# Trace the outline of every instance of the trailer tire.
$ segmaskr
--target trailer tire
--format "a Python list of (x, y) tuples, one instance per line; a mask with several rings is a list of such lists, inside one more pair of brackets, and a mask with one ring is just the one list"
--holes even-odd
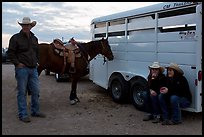
[(115, 75), (111, 76), (110, 81), (110, 85), (109, 90), (110, 90), (113, 101), (119, 103), (123, 103), (127, 101), (127, 98), (129, 94), (128, 83), (123, 77), (123, 76), (119, 74), (120, 75)]
[(134, 80), (135, 81), (131, 81), (130, 84), (131, 84), (130, 87), (130, 96), (132, 104), (136, 107), (135, 108), (141, 111), (142, 111), (148, 112), (148, 110), (146, 110), (148, 103), (148, 89), (145, 82), (144, 81)]

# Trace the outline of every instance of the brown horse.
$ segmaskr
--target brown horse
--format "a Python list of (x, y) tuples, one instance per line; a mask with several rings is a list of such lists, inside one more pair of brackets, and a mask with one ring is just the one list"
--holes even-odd
[[(74, 104), (78, 102), (79, 102), (79, 100), (76, 93), (77, 85), (77, 83), (80, 77), (87, 75), (88, 73), (87, 69), (90, 61), (99, 54), (103, 55), (105, 60), (105, 56), (108, 60), (113, 60), (113, 55), (109, 44), (107, 39), (102, 38), (101, 40), (92, 41), (85, 43), (81, 43), (79, 46), (81, 54), (81, 57), (75, 59), (75, 64), (76, 72), (72, 74), (70, 74), (71, 81), (72, 83), (71, 90), (69, 98), (70, 100), (70, 104)], [(56, 55), (54, 52), (53, 43), (49, 44), (45, 43), (41, 43), (40, 45), (39, 43), (39, 54), (40, 60), (39, 58), (38, 74), (40, 75), (42, 71), (42, 70), (46, 69), (52, 72), (59, 73), (63, 72), (62, 71), (62, 68), (65, 68), (63, 73), (65, 73), (69, 74), (69, 71), (70, 63), (66, 63), (66, 67), (64, 67), (64, 57), (62, 56)]]

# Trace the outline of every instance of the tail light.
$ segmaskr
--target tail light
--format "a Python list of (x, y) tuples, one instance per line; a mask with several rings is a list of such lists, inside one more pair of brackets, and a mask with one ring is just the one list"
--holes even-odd
[(198, 74), (198, 81), (201, 81), (202, 79), (202, 71), (199, 71)]
[(198, 85), (198, 81), (201, 81), (202, 79), (202, 71), (199, 71), (198, 74), (198, 79), (195, 79), (195, 85), (197, 86)]

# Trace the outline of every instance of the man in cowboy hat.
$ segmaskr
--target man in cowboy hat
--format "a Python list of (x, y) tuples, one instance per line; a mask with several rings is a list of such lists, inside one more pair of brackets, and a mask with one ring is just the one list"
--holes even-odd
[[(165, 67), (167, 68), (167, 79), (166, 86), (163, 90), (159, 96), (159, 100), (162, 112), (162, 114), (163, 120), (162, 125), (172, 125), (179, 124), (182, 122), (181, 115), (181, 108), (185, 108), (189, 107), (192, 101), (192, 97), (187, 79), (185, 78), (183, 74), (184, 74), (183, 70), (175, 63), (170, 63), (169, 66)], [(170, 107), (170, 111), (169, 109)]]
[(143, 119), (143, 121), (146, 121), (153, 120), (152, 123), (159, 123), (161, 119), (161, 113), (159, 104), (159, 100), (160, 88), (164, 86), (165, 86), (165, 75), (163, 73), (165, 69), (163, 68), (165, 67), (160, 66), (159, 62), (153, 62), (152, 65), (149, 66), (149, 74), (147, 78), (148, 82), (148, 84), (149, 92), (143, 97), (145, 97), (144, 99), (146, 103), (146, 108), (147, 112), (149, 112)]
[(69, 54), (71, 54), (70, 59), (71, 65), (69, 71), (71, 73), (75, 73), (76, 72), (75, 65), (75, 56), (76, 58), (75, 54), (79, 54), (76, 52), (79, 52), (79, 46), (78, 48), (77, 43), (73, 37), (68, 41), (68, 45), (67, 43), (66, 45), (69, 50)]
[(45, 114), (41, 113), (39, 109), (39, 93), (40, 91), (39, 86), (39, 82), (37, 69), (38, 59), (39, 59), (38, 54), (38, 39), (30, 30), (36, 25), (36, 21), (31, 21), (30, 17), (23, 17), (22, 22), (18, 22), (18, 23), (22, 28), (19, 33), (14, 34), (10, 39), (9, 43), (8, 54), (9, 57), (12, 63), (14, 64), (15, 68), (15, 77), (17, 81), (17, 95), (18, 113), (19, 119), (24, 122), (30, 122), (30, 119), (27, 110), (26, 96), (26, 92), (27, 88), (30, 89), (31, 93), (31, 116), (36, 117), (45, 117)]

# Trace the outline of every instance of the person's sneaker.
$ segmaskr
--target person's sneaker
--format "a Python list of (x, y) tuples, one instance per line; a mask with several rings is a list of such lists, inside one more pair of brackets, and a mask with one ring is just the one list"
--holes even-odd
[(153, 115), (152, 114), (148, 114), (144, 116), (146, 117), (143, 118), (143, 121), (148, 121), (154, 119)]
[(160, 123), (160, 116), (158, 115), (156, 116), (155, 116), (153, 121), (151, 122), (154, 123)]
[(31, 114), (32, 117), (36, 117), (45, 118), (47, 116), (45, 114), (41, 113), (37, 113), (35, 114)]
[(20, 120), (26, 123), (32, 122), (31, 121), (29, 117), (25, 117), (23, 118), (19, 118)]
[(75, 73), (76, 71), (74, 67), (70, 67), (69, 72), (70, 73)]
[(173, 120), (169, 121), (169, 125), (177, 125), (183, 123), (180, 121), (171, 121)]
[(162, 125), (170, 125), (170, 121), (165, 119), (165, 120), (162, 121)]

